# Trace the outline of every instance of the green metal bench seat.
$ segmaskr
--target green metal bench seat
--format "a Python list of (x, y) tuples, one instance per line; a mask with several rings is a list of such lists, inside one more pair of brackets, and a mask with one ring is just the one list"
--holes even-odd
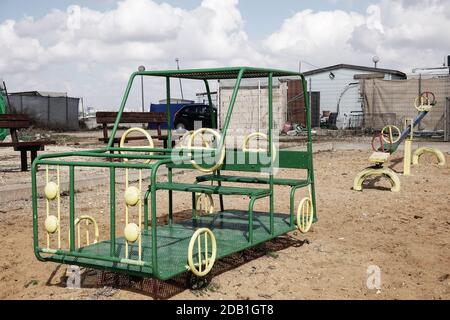
[[(243, 176), (221, 175), (216, 175), (210, 174), (212, 175), (205, 175), (196, 177), (196, 182), (216, 181), (225, 182), (248, 183), (265, 184), (269, 184), (269, 178), (265, 177), (247, 177)], [(275, 185), (278, 185), (294, 187), (307, 187), (310, 183), (306, 180), (293, 179), (281, 178), (274, 178), (273, 180)]]
[(197, 192), (210, 194), (231, 195), (246, 195), (250, 197), (262, 197), (270, 195), (270, 189), (244, 188), (240, 187), (218, 186), (202, 185), (198, 184), (180, 183), (157, 183), (156, 189), (161, 190), (183, 191), (186, 192)]

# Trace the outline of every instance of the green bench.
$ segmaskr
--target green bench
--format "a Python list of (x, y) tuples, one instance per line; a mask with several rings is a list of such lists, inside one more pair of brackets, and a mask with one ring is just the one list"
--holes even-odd
[[(251, 198), (249, 209), (251, 209), (255, 200), (266, 196), (270, 196), (270, 189), (258, 188), (249, 188), (233, 186), (223, 186), (222, 183), (239, 183), (260, 184), (269, 185), (270, 181), (269, 177), (259, 176), (252, 176), (222, 175), (221, 172), (254, 172), (259, 174), (268, 166), (261, 163), (261, 159), (250, 152), (234, 149), (227, 149), (225, 158), (222, 167), (216, 173), (198, 176), (193, 184), (175, 183), (158, 183), (157, 189), (163, 189), (173, 191), (178, 191), (193, 192), (193, 204), (195, 208), (195, 192), (201, 193), (218, 194), (220, 202), (220, 210), (225, 212), (223, 197), (225, 195), (246, 195)], [(307, 179), (273, 178), (273, 185), (286, 186), (290, 187), (290, 215), (293, 220), (295, 206), (294, 199), (295, 192), (301, 188), (313, 186), (312, 165), (311, 167), (312, 160), (309, 152), (301, 151), (279, 150), (278, 154), (276, 167), (282, 169), (303, 169), (307, 171)], [(180, 164), (176, 165), (169, 165), (169, 169), (193, 169), (192, 165), (188, 164)], [(203, 182), (218, 182), (215, 186), (200, 184)], [(314, 206), (314, 221), (317, 220), (316, 213), (316, 209)], [(315, 202), (314, 187), (311, 195)]]
[(270, 189), (245, 188), (241, 187), (219, 186), (214, 186), (197, 184), (181, 183), (158, 183), (156, 188), (159, 190), (166, 190), (188, 192), (213, 194), (226, 195), (245, 195), (251, 197), (261, 197), (270, 195)]
[[(222, 175), (218, 175), (212, 174), (210, 175), (205, 175), (196, 177), (196, 180), (198, 183), (203, 182), (213, 181), (220, 182), (248, 183), (261, 184), (270, 184), (269, 178), (263, 177), (246, 177), (242, 176)], [(305, 187), (309, 185), (309, 182), (306, 180), (293, 179), (281, 178), (274, 178), (273, 180), (275, 185), (288, 186), (292, 187), (296, 186)]]
[[(222, 182), (235, 183), (264, 184), (270, 184), (270, 179), (266, 177), (254, 177), (236, 176), (230, 175), (210, 174), (196, 177), (196, 182), (198, 183), (212, 181), (218, 182), (220, 186)], [(311, 184), (308, 180), (299, 179), (277, 178), (273, 178), (274, 185), (287, 186), (291, 187), (290, 206), (290, 211), (291, 217), (294, 213), (294, 206), (295, 206), (293, 197), (297, 189), (309, 186)], [(225, 209), (222, 195), (220, 193), (220, 205), (221, 211), (224, 211)]]

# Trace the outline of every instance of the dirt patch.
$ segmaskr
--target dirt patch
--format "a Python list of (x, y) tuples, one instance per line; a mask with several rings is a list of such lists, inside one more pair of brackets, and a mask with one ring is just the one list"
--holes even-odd
[[(450, 166), (450, 158), (447, 154), (447, 165), (443, 168), (437, 166), (431, 158), (421, 160), (422, 165), (412, 168), (410, 177), (401, 176), (401, 193), (388, 192), (389, 183), (380, 179), (360, 192), (351, 191), (354, 176), (367, 165), (368, 152), (354, 151), (337, 151), (314, 154), (319, 221), (306, 236), (295, 231), (271, 242), (220, 261), (215, 268), (215, 273), (209, 285), (201, 290), (192, 291), (186, 288), (185, 278), (171, 284), (160, 284), (176, 288), (163, 298), (182, 299), (429, 299), (450, 299)], [(114, 289), (96, 280), (91, 285), (79, 290), (71, 290), (64, 287), (66, 266), (36, 261), (32, 251), (31, 200), (5, 202), (0, 209), (0, 239), (3, 248), (0, 254), (0, 299), (152, 299), (146, 288), (154, 286), (150, 279), (143, 282), (138, 279)], [(91, 188), (77, 192), (77, 212), (94, 215), (106, 226), (108, 219), (108, 188)], [(381, 271), (381, 290), (369, 290), (366, 285), (368, 266), (378, 266)], [(177, 192), (174, 205), (179, 219), (183, 218), (190, 206), (190, 194)], [(275, 202), (276, 211), (289, 212), (288, 188), (278, 187)], [(242, 197), (226, 197), (226, 204), (237, 209), (246, 208), (248, 201)], [(161, 220), (168, 209), (166, 192), (158, 194), (158, 206)], [(2, 172), (3, 183), (17, 179), (18, 172)], [(401, 172), (402, 166), (400, 154), (393, 158), (393, 170)], [(178, 181), (193, 181), (193, 172), (177, 176)], [(281, 177), (294, 177), (298, 172), (289, 170), (282, 172)], [(267, 202), (259, 201), (255, 210), (267, 210)], [(108, 234), (108, 227), (102, 227), (100, 235)], [(66, 199), (63, 199), (63, 212), (67, 212)], [(124, 217), (119, 217), (118, 224), (123, 223)], [(29, 174), (24, 174), (23, 179), (29, 179)], [(41, 201), (41, 213), (45, 206)], [(118, 194), (124, 190), (119, 186)]]

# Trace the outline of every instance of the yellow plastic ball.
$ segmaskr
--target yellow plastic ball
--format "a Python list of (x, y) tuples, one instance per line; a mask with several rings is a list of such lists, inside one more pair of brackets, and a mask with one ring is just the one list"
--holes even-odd
[(45, 190), (44, 190), (46, 198), (49, 200), (52, 200), (56, 198), (58, 194), (59, 190), (58, 185), (54, 182), (50, 182), (45, 186)]
[(137, 241), (139, 238), (140, 234), (140, 230), (138, 226), (134, 223), (130, 223), (125, 227), (124, 232), (125, 239), (130, 243), (133, 243)]
[(129, 206), (133, 206), (137, 205), (140, 199), (140, 194), (139, 189), (133, 186), (129, 187), (128, 187), (125, 192), (125, 200), (127, 205)]
[(50, 215), (46, 218), (45, 223), (45, 227), (48, 233), (53, 234), (58, 230), (59, 223), (57, 217), (53, 215)]

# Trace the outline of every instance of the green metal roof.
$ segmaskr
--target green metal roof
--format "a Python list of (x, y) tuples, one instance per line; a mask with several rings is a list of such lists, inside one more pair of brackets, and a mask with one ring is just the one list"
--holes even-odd
[(273, 77), (298, 76), (301, 74), (296, 72), (274, 69), (243, 67), (231, 67), (229, 68), (221, 68), (199, 69), (171, 70), (150, 71), (136, 72), (135, 75), (155, 76), (164, 77), (179, 78), (201, 80), (235, 79), (238, 78), (239, 72), (244, 69), (243, 78), (257, 78), (268, 77), (270, 73), (273, 73)]

